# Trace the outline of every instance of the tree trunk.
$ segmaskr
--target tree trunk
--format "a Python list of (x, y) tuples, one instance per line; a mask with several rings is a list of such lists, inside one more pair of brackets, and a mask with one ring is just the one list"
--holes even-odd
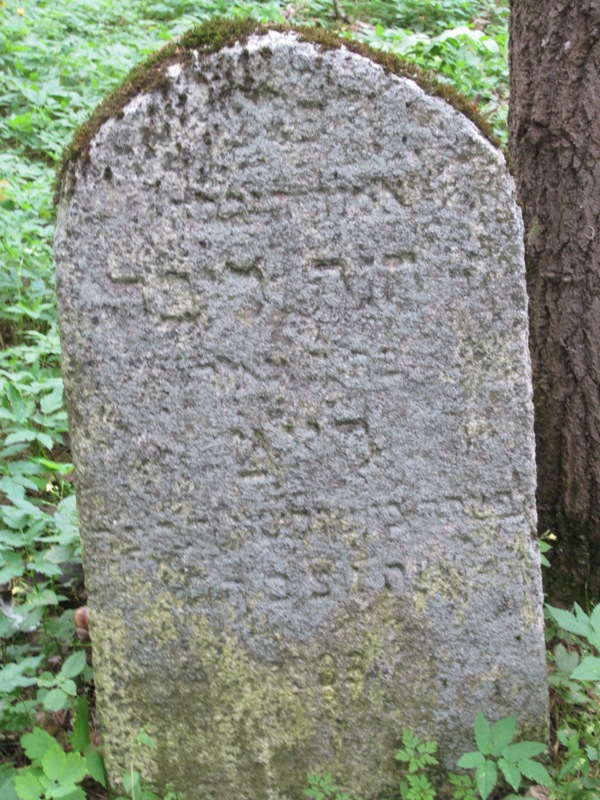
[(553, 601), (600, 598), (600, 0), (511, 0), (511, 101), (509, 118), (510, 150), (526, 227), (527, 282), (530, 300), (530, 328), (533, 371), (538, 473), (538, 510), (541, 532), (549, 528), (558, 536), (552, 567), (548, 574), (547, 589)]

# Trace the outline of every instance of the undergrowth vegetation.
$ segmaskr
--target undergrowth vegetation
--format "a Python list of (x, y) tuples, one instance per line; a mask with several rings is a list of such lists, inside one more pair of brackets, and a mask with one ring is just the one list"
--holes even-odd
[[(477, 103), (501, 140), (506, 138), (507, 76), (507, 3), (494, 0), (317, 0), (234, 2), (227, 0), (71, 0), (67, 4), (42, 0), (0, 0), (0, 388), (0, 638), (0, 797), (4, 800), (103, 797), (105, 784), (94, 705), (91, 660), (87, 647), (75, 635), (74, 610), (85, 603), (78, 532), (71, 478), (70, 450), (60, 368), (60, 351), (53, 284), (52, 243), (54, 216), (52, 189), (56, 164), (76, 129), (137, 62), (192, 26), (216, 15), (252, 16), (259, 21), (319, 25), (405, 57), (436, 73)], [(553, 610), (550, 653), (554, 728), (551, 794), (561, 798), (580, 798), (598, 789), (600, 609), (588, 616), (579, 608), (574, 616)], [(478, 740), (479, 751), (465, 765), (475, 771), (457, 774), (451, 796), (461, 800), (487, 796), (504, 782), (516, 790), (543, 774), (522, 760), (510, 761), (505, 752), (487, 753)], [(425, 800), (433, 792), (417, 755), (436, 752), (405, 732), (398, 760), (408, 769), (399, 790), (406, 800)], [(154, 798), (133, 766), (123, 785), (131, 799)], [(345, 796), (328, 777), (311, 776), (314, 798)], [(152, 746), (151, 736), (141, 734), (140, 746)]]

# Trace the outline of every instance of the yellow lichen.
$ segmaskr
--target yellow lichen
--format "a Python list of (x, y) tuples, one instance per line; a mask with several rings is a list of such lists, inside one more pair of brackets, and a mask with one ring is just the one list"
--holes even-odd
[[(266, 625), (253, 632), (256, 637), (271, 635), (264, 653), (253, 654), (249, 635), (239, 635), (240, 620), (231, 615), (217, 623), (204, 611), (183, 605), (174, 592), (158, 589), (156, 583), (128, 576), (126, 609), (91, 609), (99, 708), (105, 733), (106, 764), (115, 781), (134, 763), (162, 789), (170, 782), (187, 794), (188, 800), (223, 797), (234, 791), (240, 800), (260, 797), (281, 800), (301, 799), (307, 773), (330, 771), (368, 798), (391, 789), (395, 782), (393, 754), (402, 725), (416, 726), (438, 704), (427, 688), (432, 676), (414, 672), (410, 660), (399, 674), (380, 673), (380, 665), (394, 663), (413, 639), (403, 631), (409, 619), (402, 603), (385, 593), (361, 612), (341, 609), (324, 640), (318, 632), (306, 642), (275, 636)], [(156, 750), (141, 750), (135, 739), (141, 727), (148, 725), (159, 746)], [(349, 758), (349, 753), (361, 753), (361, 759)]]

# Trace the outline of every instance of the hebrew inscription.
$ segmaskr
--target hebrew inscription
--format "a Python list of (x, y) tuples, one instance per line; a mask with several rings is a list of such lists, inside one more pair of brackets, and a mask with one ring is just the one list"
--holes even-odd
[(70, 195), (60, 205), (56, 253), (64, 364), (86, 566), (99, 702), (109, 770), (116, 778), (128, 768), (137, 730), (147, 724), (159, 743), (147, 767), (160, 787), (171, 782), (191, 800), (300, 800), (308, 772), (329, 773), (368, 800), (393, 792), (398, 781), (393, 757), (403, 726), (437, 739), (446, 762), (468, 748), (477, 710), (494, 719), (514, 713), (528, 730), (544, 736), (546, 700), (539, 557), (535, 540), (533, 442), (521, 220), (503, 156), (454, 108), (346, 48), (325, 51), (291, 33), (262, 30), (244, 43), (164, 67), (168, 81), (163, 90), (138, 96), (95, 134), (87, 160), (76, 165)]

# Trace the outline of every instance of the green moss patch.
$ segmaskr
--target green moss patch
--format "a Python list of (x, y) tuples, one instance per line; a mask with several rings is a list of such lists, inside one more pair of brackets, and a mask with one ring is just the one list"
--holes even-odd
[[(331, 772), (365, 797), (389, 796), (398, 779), (394, 753), (401, 728), (426, 726), (440, 703), (432, 687), (436, 661), (434, 651), (427, 643), (427, 621), (411, 612), (409, 605), (385, 593), (359, 615), (353, 606), (341, 610), (326, 640), (317, 635), (307, 644), (290, 639), (279, 644), (280, 661), (270, 664), (252, 654), (233, 626), (233, 616), (216, 624), (199, 609), (140, 577), (129, 576), (127, 593), (130, 604), (126, 610), (116, 607), (91, 610), (96, 682), (105, 737), (105, 757), (110, 777), (116, 784), (132, 763), (162, 791), (171, 782), (190, 799), (235, 797), (240, 800), (269, 797), (289, 800), (302, 798), (307, 772)], [(398, 663), (398, 654), (424, 636), (422, 666), (411, 663), (387, 677), (378, 669), (391, 651)], [(137, 747), (137, 732), (147, 724), (157, 741), (157, 750)]]
[(108, 119), (118, 118), (127, 104), (139, 94), (157, 91), (167, 91), (170, 83), (166, 68), (177, 63), (186, 65), (193, 61), (195, 52), (200, 59), (238, 42), (243, 44), (250, 35), (264, 35), (272, 30), (283, 33), (295, 32), (301, 41), (310, 42), (325, 50), (345, 48), (366, 58), (381, 66), (385, 71), (414, 81), (428, 94), (442, 98), (474, 122), (486, 138), (500, 149), (501, 144), (494, 135), (491, 127), (479, 113), (475, 105), (449, 85), (442, 82), (418, 66), (395, 55), (376, 50), (364, 44), (344, 38), (322, 28), (303, 26), (261, 25), (251, 18), (237, 19), (215, 18), (193, 28), (179, 39), (170, 43), (152, 55), (132, 70), (122, 84), (101, 103), (87, 121), (76, 131), (59, 164), (55, 189), (55, 204), (68, 190), (68, 176), (77, 162), (87, 159), (93, 138)]

